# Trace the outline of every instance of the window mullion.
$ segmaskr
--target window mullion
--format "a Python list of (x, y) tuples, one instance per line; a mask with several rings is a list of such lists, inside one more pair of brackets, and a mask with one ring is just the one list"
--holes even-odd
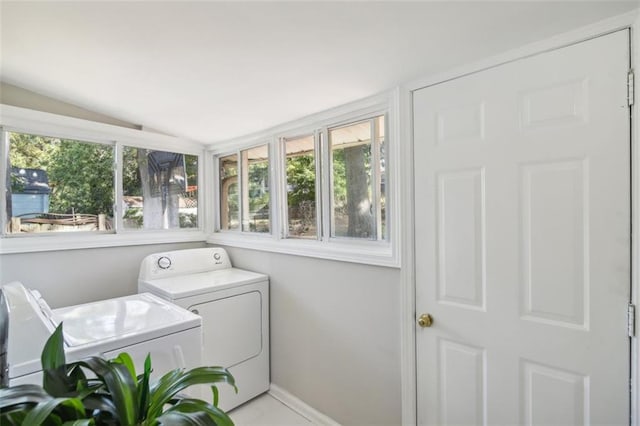
[(326, 227), (325, 220), (326, 215), (324, 211), (325, 207), (327, 204), (324, 198), (324, 194), (329, 192), (325, 188), (323, 183), (325, 180), (325, 173), (323, 169), (324, 162), (323, 147), (323, 138), (324, 134), (322, 130), (316, 129), (314, 132), (314, 164), (315, 168), (316, 212), (316, 239), (322, 241), (327, 233), (328, 228)]
[(123, 177), (123, 147), (120, 142), (116, 141), (114, 145), (115, 154), (114, 157), (114, 170), (115, 168), (114, 179), (115, 196), (114, 205), (114, 216), (115, 232), (118, 233), (124, 231), (124, 220), (123, 216), (124, 212), (123, 198), (124, 200)]
[(281, 197), (281, 175), (280, 171), (282, 170), (280, 149), (278, 141), (272, 138), (268, 143), (268, 183), (269, 201), (268, 205), (269, 219), (269, 228), (273, 239), (282, 239), (282, 216), (276, 212), (278, 206), (282, 206)]
[(371, 132), (371, 163), (370, 167), (371, 171), (371, 196), (373, 220), (375, 230), (375, 234), (373, 239), (378, 240), (382, 239), (381, 233), (382, 231), (381, 221), (380, 188), (380, 151), (379, 140), (380, 130), (376, 118), (370, 120)]
[(333, 162), (331, 153), (330, 144), (327, 127), (325, 125), (320, 132), (321, 160), (321, 167), (322, 171), (321, 176), (322, 192), (322, 240), (328, 242), (332, 236), (333, 228), (333, 211), (331, 199), (333, 196), (333, 190), (332, 163)]
[[(239, 224), (239, 231), (244, 233), (245, 215), (247, 215), (247, 222), (248, 220), (248, 200), (248, 167), (245, 167), (244, 160), (244, 151), (240, 150), (238, 153), (238, 202), (239, 210), (238, 214)], [(247, 196), (245, 198), (245, 191)]]
[(9, 140), (8, 133), (0, 126), (0, 188), (2, 188), (2, 192), (7, 195), (0, 197), (0, 221), (3, 225), (0, 235), (4, 237), (7, 233), (7, 226), (11, 218), (7, 217), (7, 197), (10, 197), (11, 192), (7, 190), (7, 185), (10, 185), (10, 177), (11, 171), (9, 159)]
[(282, 137), (278, 137), (276, 141), (275, 145), (279, 150), (275, 158), (277, 162), (275, 166), (277, 173), (277, 183), (278, 203), (274, 205), (279, 206), (279, 211), (274, 216), (279, 218), (279, 228), (274, 230), (274, 236), (276, 232), (280, 239), (285, 239), (289, 237), (289, 227), (288, 198), (287, 187), (288, 183), (287, 176), (287, 159), (286, 138)]

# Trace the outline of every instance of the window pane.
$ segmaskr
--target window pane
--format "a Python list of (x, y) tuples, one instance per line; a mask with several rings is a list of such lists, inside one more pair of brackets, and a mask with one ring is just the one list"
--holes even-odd
[(329, 130), (329, 141), (332, 159), (332, 236), (376, 239), (376, 227), (372, 203), (371, 185), (372, 137), (372, 120), (366, 120), (346, 126)]
[(125, 147), (123, 153), (123, 220), (125, 229), (165, 229), (196, 228), (198, 215), (197, 197), (198, 167), (198, 157), (193, 155), (129, 147)]
[(288, 219), (288, 237), (293, 238), (317, 238), (316, 201), (316, 171), (314, 139), (313, 134), (305, 137), (284, 140), (286, 159), (287, 195)]
[(270, 199), (269, 188), (269, 158), (268, 145), (263, 145), (247, 150), (241, 151), (242, 169), (243, 173), (242, 186), (242, 211), (243, 217), (242, 226), (242, 230), (248, 232), (270, 232), (270, 210), (269, 203)]
[(33, 232), (100, 231), (112, 229), (114, 189), (113, 147), (108, 145), (27, 134), (9, 132), (9, 143), (10, 178), (8, 182), (10, 197), (7, 197), (7, 217), (12, 219), (9, 228), (10, 233)]
[(219, 190), (220, 198), (220, 229), (225, 230), (234, 230), (239, 229), (239, 200), (238, 169), (238, 156), (235, 154), (219, 158), (219, 178), (220, 186)]

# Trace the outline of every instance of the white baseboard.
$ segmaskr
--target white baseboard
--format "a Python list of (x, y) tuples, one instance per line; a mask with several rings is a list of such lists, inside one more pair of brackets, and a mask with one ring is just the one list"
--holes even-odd
[(341, 426), (337, 422), (324, 414), (318, 411), (301, 400), (280, 387), (271, 383), (269, 393), (273, 397), (281, 402), (302, 416), (308, 419), (313, 425), (324, 426)]

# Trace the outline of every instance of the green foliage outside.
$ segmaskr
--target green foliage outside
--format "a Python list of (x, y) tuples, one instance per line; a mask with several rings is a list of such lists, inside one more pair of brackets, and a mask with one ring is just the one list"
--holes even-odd
[(50, 180), (54, 185), (50, 202), (50, 211), (64, 213), (103, 214), (113, 217), (114, 189), (113, 149), (109, 146), (94, 144), (79, 143), (75, 141), (62, 140), (59, 145), (59, 149), (53, 153), (47, 171)]
[(269, 161), (250, 163), (248, 172), (249, 190), (249, 210), (251, 213), (255, 213), (266, 206), (268, 209), (269, 201)]
[(306, 202), (315, 202), (316, 194), (316, 187), (315, 164), (314, 157), (310, 155), (304, 155), (302, 156), (291, 157), (287, 159), (287, 181), (288, 187), (287, 200), (289, 206), (298, 206)]
[(46, 137), (17, 133), (10, 133), (10, 145), (11, 143), (10, 157), (11, 165), (17, 167), (46, 169), (49, 164), (52, 154), (59, 149), (60, 140)]
[[(9, 153), (11, 166), (23, 168), (47, 169), (51, 156), (58, 148), (59, 140), (26, 134), (10, 133), (10, 138), (11, 148)], [(18, 177), (11, 174), (11, 188), (12, 192), (21, 192), (25, 183)]]
[(346, 204), (347, 200), (346, 164), (344, 149), (337, 149), (332, 152), (333, 158), (332, 157), (333, 165), (332, 176), (333, 190), (334, 208), (343, 209)]
[[(113, 175), (113, 149), (105, 145), (16, 133), (10, 133), (11, 148), (9, 155), (11, 166), (16, 167), (42, 169), (47, 172), (51, 191), (50, 198), (50, 211), (56, 213), (106, 214), (112, 217), (114, 200)], [(12, 190), (18, 190), (17, 182), (12, 181)]]
[(185, 169), (187, 177), (187, 185), (192, 185), (197, 186), (198, 182), (197, 175), (198, 177), (198, 157), (193, 155), (185, 155)]
[(123, 194), (129, 196), (142, 196), (142, 184), (140, 178), (140, 173), (138, 169), (137, 148), (125, 147), (123, 151)]

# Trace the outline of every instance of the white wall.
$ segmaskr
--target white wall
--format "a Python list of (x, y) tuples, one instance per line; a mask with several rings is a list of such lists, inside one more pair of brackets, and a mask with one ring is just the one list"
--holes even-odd
[(137, 278), (141, 261), (148, 254), (163, 251), (204, 247), (204, 243), (192, 243), (166, 244), (57, 251), (0, 255), (0, 285), (16, 280), (22, 282), (25, 286), (39, 290), (52, 308), (121, 296), (137, 293)]
[(13, 106), (51, 113), (108, 124), (129, 128), (140, 129), (140, 126), (119, 120), (97, 113), (35, 93), (25, 89), (2, 82), (0, 82), (0, 103)]
[(400, 330), (400, 270), (235, 248), (226, 247), (235, 266), (264, 273), (270, 275), (271, 307), (271, 381), (343, 425), (397, 425), (401, 423)]

